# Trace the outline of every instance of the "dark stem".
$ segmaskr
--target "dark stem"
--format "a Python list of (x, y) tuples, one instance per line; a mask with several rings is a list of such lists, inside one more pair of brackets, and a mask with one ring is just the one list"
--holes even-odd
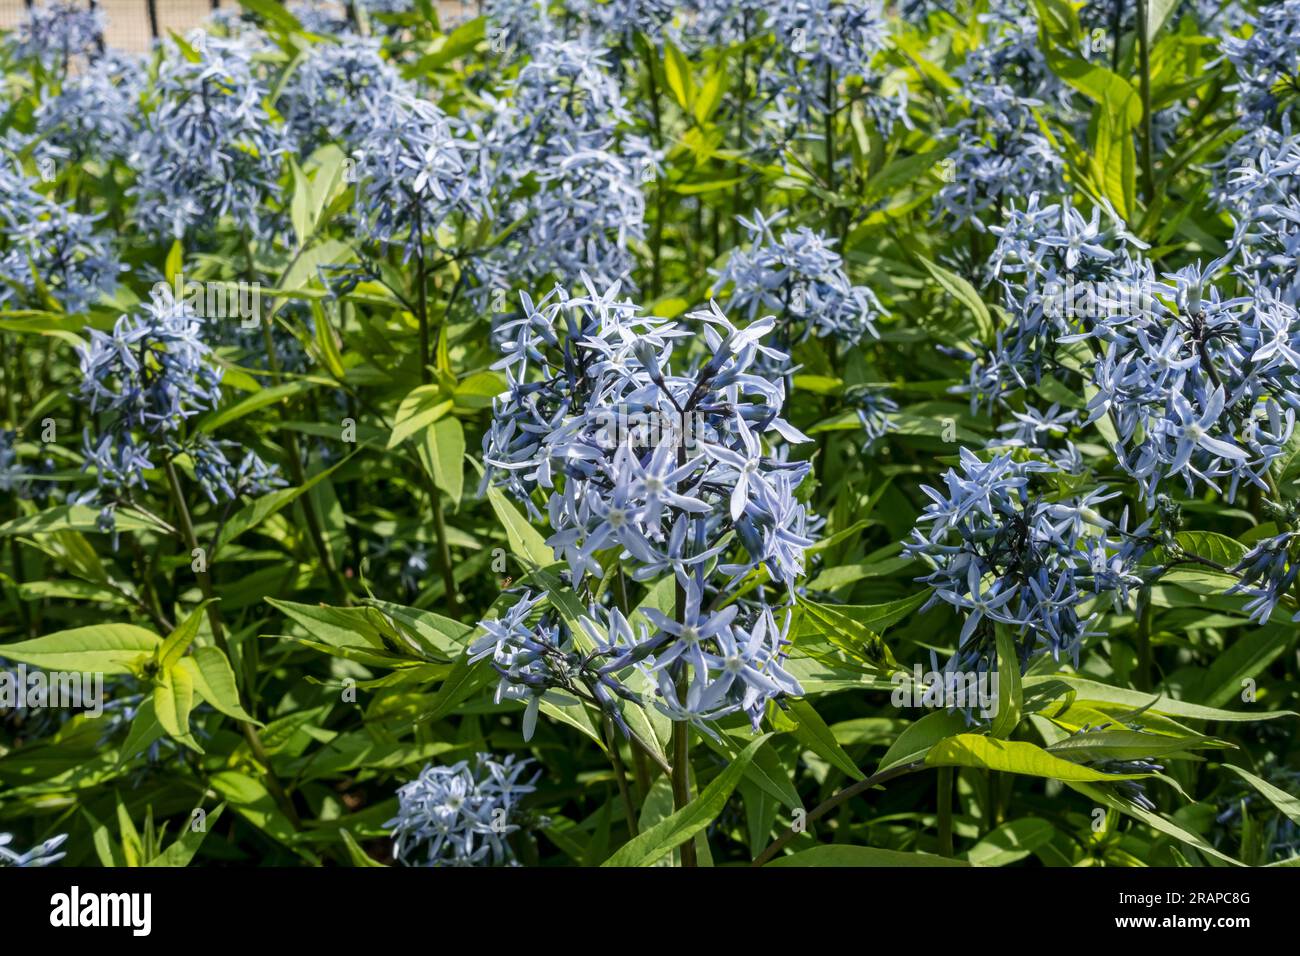
[(953, 769), (949, 767), (940, 767), (937, 774), (937, 806), (939, 854), (945, 857), (953, 857), (952, 801), (954, 777)]
[[(836, 793), (809, 812), (804, 819), (806, 824), (811, 824), (846, 801), (874, 787), (924, 768), (926, 765), (921, 761), (901, 765), (868, 777)], [(767, 863), (804, 830), (792, 828), (772, 843), (753, 861), (752, 866), (759, 867)]]

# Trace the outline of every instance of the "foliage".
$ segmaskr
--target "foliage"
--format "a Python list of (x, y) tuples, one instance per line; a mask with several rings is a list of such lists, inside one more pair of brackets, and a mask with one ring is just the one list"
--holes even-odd
[(490, 0), (481, 17), (442, 24), (429, 0), (323, 6), (258, 1), (136, 59), (103, 48), (101, 14), (53, 3), (0, 43), (0, 589), (0, 864), (205, 865), (1259, 865), (1292, 862), (1300, 850), (1296, 705), (1300, 593), (1300, 312), (1296, 39), (1300, 0), (1113, 4), (1106, 0), (781, 0), (759, 3)]

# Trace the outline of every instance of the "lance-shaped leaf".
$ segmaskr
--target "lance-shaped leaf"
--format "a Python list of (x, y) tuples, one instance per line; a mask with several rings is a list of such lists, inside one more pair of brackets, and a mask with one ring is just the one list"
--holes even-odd
[(3, 656), (9, 660), (31, 664), (50, 670), (92, 672), (107, 674), (132, 674), (133, 665), (154, 652), (162, 642), (157, 635), (141, 627), (127, 624), (101, 624), (67, 630), (26, 641), (3, 645)]

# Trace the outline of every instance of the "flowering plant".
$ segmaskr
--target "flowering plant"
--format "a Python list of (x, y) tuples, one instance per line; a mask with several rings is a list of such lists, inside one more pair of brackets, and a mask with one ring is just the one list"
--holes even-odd
[(563, 865), (1195, 865), (1295, 863), (1300, 617), (1300, 284), (1300, 145), (1295, 130), (1300, 3), (879, 0), (495, 0), (478, 6), (415, 0), (271, 3), (257, 0), (122, 52), (99, 4), (40, 3), (0, 40), (0, 840), (0, 865), (554, 866)]

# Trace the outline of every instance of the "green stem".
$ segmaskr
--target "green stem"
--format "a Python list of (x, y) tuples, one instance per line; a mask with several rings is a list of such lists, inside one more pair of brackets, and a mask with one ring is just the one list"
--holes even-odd
[[(840, 805), (861, 793), (892, 780), (924, 768), (925, 764), (921, 760), (911, 763), (901, 765), (865, 778), (836, 793), (809, 812), (804, 819), (805, 824), (811, 824), (833, 810)], [(757, 856), (750, 866), (761, 867), (773, 858), (805, 829), (792, 827)]]
[[(837, 192), (837, 178), (835, 168), (837, 158), (836, 153), (835, 119), (836, 113), (837, 91), (834, 70), (828, 65), (825, 71), (825, 94), (827, 110), (824, 117), (824, 131), (826, 154), (826, 180), (829, 193)], [(843, 220), (839, 207), (832, 206), (829, 217), (833, 225), (834, 230), (842, 242), (844, 237), (842, 228)]]
[[(274, 771), (268, 754), (253, 724), (246, 721), (238, 721), (244, 736), (255, 758), (264, 768), (267, 789), (296, 830), (301, 828), (300, 820), (293, 804)], [(199, 547), (192, 520), (174, 463), (169, 456), (164, 458), (164, 469), (171, 492), (184, 542), (192, 552)], [(201, 592), (208, 603), (206, 611), (213, 636), (218, 648), (230, 659), (231, 651), (217, 605), (210, 575), (206, 568), (196, 573)], [(245, 679), (245, 685), (240, 696), (250, 710), (252, 688)]]
[(937, 806), (939, 854), (945, 857), (952, 857), (954, 852), (952, 818), (953, 772), (952, 767), (939, 767), (937, 774)]
[(639, 831), (633, 802), (629, 790), (626, 773), (612, 721), (608, 715), (603, 715), (602, 719), (607, 749), (610, 757), (624, 810), (630, 836), (635, 838)]
[[(682, 811), (690, 801), (689, 763), (690, 721), (679, 720), (674, 722), (672, 735), (673, 753), (671, 781), (675, 811)], [(675, 619), (680, 628), (685, 626), (687, 608), (687, 596), (685, 587), (679, 576), (675, 581)], [(676, 691), (679, 699), (684, 705), (687, 695), (690, 676), (686, 662), (683, 658), (677, 662)], [(694, 867), (698, 864), (693, 836), (680, 846), (682, 867)], [(678, 467), (685, 466), (687, 456), (685, 439), (686, 415), (692, 409), (689, 401), (682, 420), (682, 432), (678, 437)]]
[[(305, 519), (310, 540), (333, 588), (336, 600), (343, 605), (352, 605), (352, 598), (324, 535), (323, 526), (310, 492), (306, 491), (298, 497)], [(308, 483), (295, 434), (286, 427), (279, 430), (283, 442), (291, 476), (296, 486), (303, 487)], [(281, 370), (269, 320), (262, 323), (263, 341), (273, 384), (280, 385), (282, 378)]]
[[(1150, 583), (1142, 585), (1136, 598), (1135, 611), (1137, 620), (1136, 625), (1135, 638), (1137, 661), (1134, 683), (1137, 689), (1145, 692), (1152, 690), (1153, 656), (1151, 641), (1152, 613)], [(1149, 519), (1149, 511), (1142, 495), (1138, 494), (1133, 501), (1137, 527), (1143, 525)]]
[[(460, 613), (457, 589), (449, 544), (447, 539), (444, 510), (441, 493), (431, 476), (426, 475), (426, 488), (429, 493), (440, 567), (448, 613), (451, 618), (458, 618)], [(431, 360), (431, 336), (428, 315), (427, 290), (427, 278), (423, 245), (422, 240), (416, 251), (417, 263), (417, 316), (420, 333), (420, 376), (422, 384), (429, 384), (432, 379), (430, 368)], [(416, 210), (416, 230), (422, 229), (418, 204)]]
[(1147, 25), (1148, 17), (1148, 0), (1137, 0), (1137, 21), (1136, 26), (1138, 39), (1140, 78), (1140, 93), (1143, 110), (1142, 128), (1144, 194), (1148, 206), (1154, 201), (1155, 195), (1151, 98), (1150, 56)]
[[(651, 289), (652, 297), (657, 299), (662, 293), (662, 249), (665, 208), (663, 186), (658, 176), (655, 176), (655, 220), (652, 238), (652, 270)], [(663, 150), (663, 136), (660, 97), (655, 69), (654, 46), (646, 43), (646, 59), (652, 115), (653, 141), (657, 153)]]

